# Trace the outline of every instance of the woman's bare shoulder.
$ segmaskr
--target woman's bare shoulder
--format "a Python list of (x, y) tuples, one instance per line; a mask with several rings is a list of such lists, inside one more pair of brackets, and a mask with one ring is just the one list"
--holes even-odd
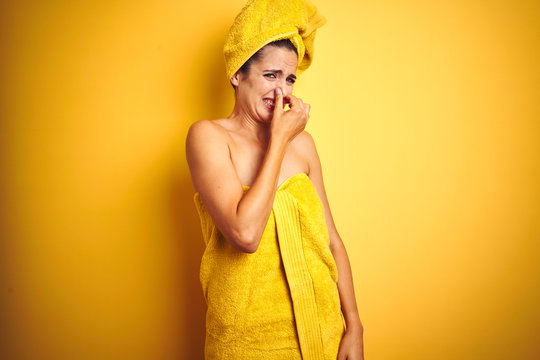
[(316, 148), (315, 141), (312, 135), (307, 131), (305, 130), (298, 134), (295, 138), (291, 143), (297, 153), (301, 155), (307, 163), (309, 170), (320, 161), (318, 155)]
[(296, 136), (294, 140), (295, 140), (301, 144), (301, 145), (305, 145), (313, 142), (313, 138), (311, 134), (306, 130), (304, 130)]
[(224, 136), (228, 134), (225, 128), (220, 124), (224, 119), (220, 119), (210, 120), (202, 119), (204, 120), (199, 120), (190, 125), (188, 132), (188, 137), (194, 134), (198, 136), (200, 132), (208, 135), (219, 136), (219, 135)]
[(226, 163), (230, 157), (229, 140), (228, 132), (214, 120), (198, 120), (189, 127), (186, 138), (185, 149), (187, 161), (196, 185), (198, 182), (198, 177), (201, 172), (211, 172), (211, 167)]
[(313, 152), (315, 149), (315, 142), (311, 134), (308, 131), (304, 130), (295, 137), (291, 143), (295, 150), (301, 154), (307, 157), (312, 156)]
[(230, 142), (230, 136), (228, 131), (218, 122), (223, 119), (218, 119), (214, 120), (199, 120), (190, 125), (186, 138), (186, 152), (194, 151), (196, 147), (203, 151), (207, 146), (205, 145), (218, 143), (229, 144)]

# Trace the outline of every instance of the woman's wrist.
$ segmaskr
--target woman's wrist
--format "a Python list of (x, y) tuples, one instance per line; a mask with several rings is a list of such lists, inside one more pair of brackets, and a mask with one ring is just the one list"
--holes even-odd
[(360, 334), (363, 334), (363, 328), (361, 324), (356, 324), (349, 326), (348, 324), (347, 327), (346, 331), (348, 332), (352, 332)]
[(347, 332), (348, 331), (363, 333), (363, 326), (357, 313), (353, 313), (351, 314), (347, 314), (345, 317), (346, 324), (347, 328)]
[(285, 135), (279, 134), (271, 134), (270, 140), (269, 143), (272, 144), (282, 147), (281, 146), (287, 147), (288, 141)]

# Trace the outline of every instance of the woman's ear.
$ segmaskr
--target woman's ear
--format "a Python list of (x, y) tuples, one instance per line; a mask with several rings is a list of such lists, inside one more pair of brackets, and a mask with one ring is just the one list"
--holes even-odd
[(238, 71), (231, 77), (230, 81), (233, 86), (237, 87), (239, 84), (239, 76), (240, 76)]

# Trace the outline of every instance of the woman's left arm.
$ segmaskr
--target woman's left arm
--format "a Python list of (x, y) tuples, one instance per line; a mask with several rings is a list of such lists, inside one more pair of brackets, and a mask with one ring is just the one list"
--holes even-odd
[(364, 360), (363, 347), (363, 326), (360, 320), (355, 297), (351, 267), (345, 247), (337, 231), (330, 209), (324, 186), (320, 160), (313, 139), (310, 134), (305, 131), (302, 134), (302, 146), (304, 150), (308, 150), (309, 176), (317, 191), (323, 205), (325, 213), (325, 218), (329, 234), (330, 242), (329, 246), (335, 260), (338, 271), (338, 289), (340, 297), (342, 311), (346, 322), (346, 332), (341, 341), (337, 360)]

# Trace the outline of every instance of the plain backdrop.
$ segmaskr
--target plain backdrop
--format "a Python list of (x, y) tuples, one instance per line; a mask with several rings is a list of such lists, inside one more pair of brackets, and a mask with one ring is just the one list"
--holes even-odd
[[(295, 94), (313, 106), (307, 128), (316, 141), (333, 216), (350, 257), (360, 316), (365, 328), (366, 360), (539, 359), (540, 121), (540, 10), (539, 1), (429, 0), (316, 0), (315, 4), (328, 21), (316, 34), (314, 62), (295, 84)], [(0, 4), (0, 219), (0, 359), (109, 360), (202, 359), (206, 307), (199, 281), (199, 264), (204, 249), (185, 152), (185, 132), (194, 121), (229, 116), (233, 106), (233, 91), (226, 78), (222, 50), (225, 34), (245, 1), (232, 0), (166, 1), (39, 1), (27, 0)]]

